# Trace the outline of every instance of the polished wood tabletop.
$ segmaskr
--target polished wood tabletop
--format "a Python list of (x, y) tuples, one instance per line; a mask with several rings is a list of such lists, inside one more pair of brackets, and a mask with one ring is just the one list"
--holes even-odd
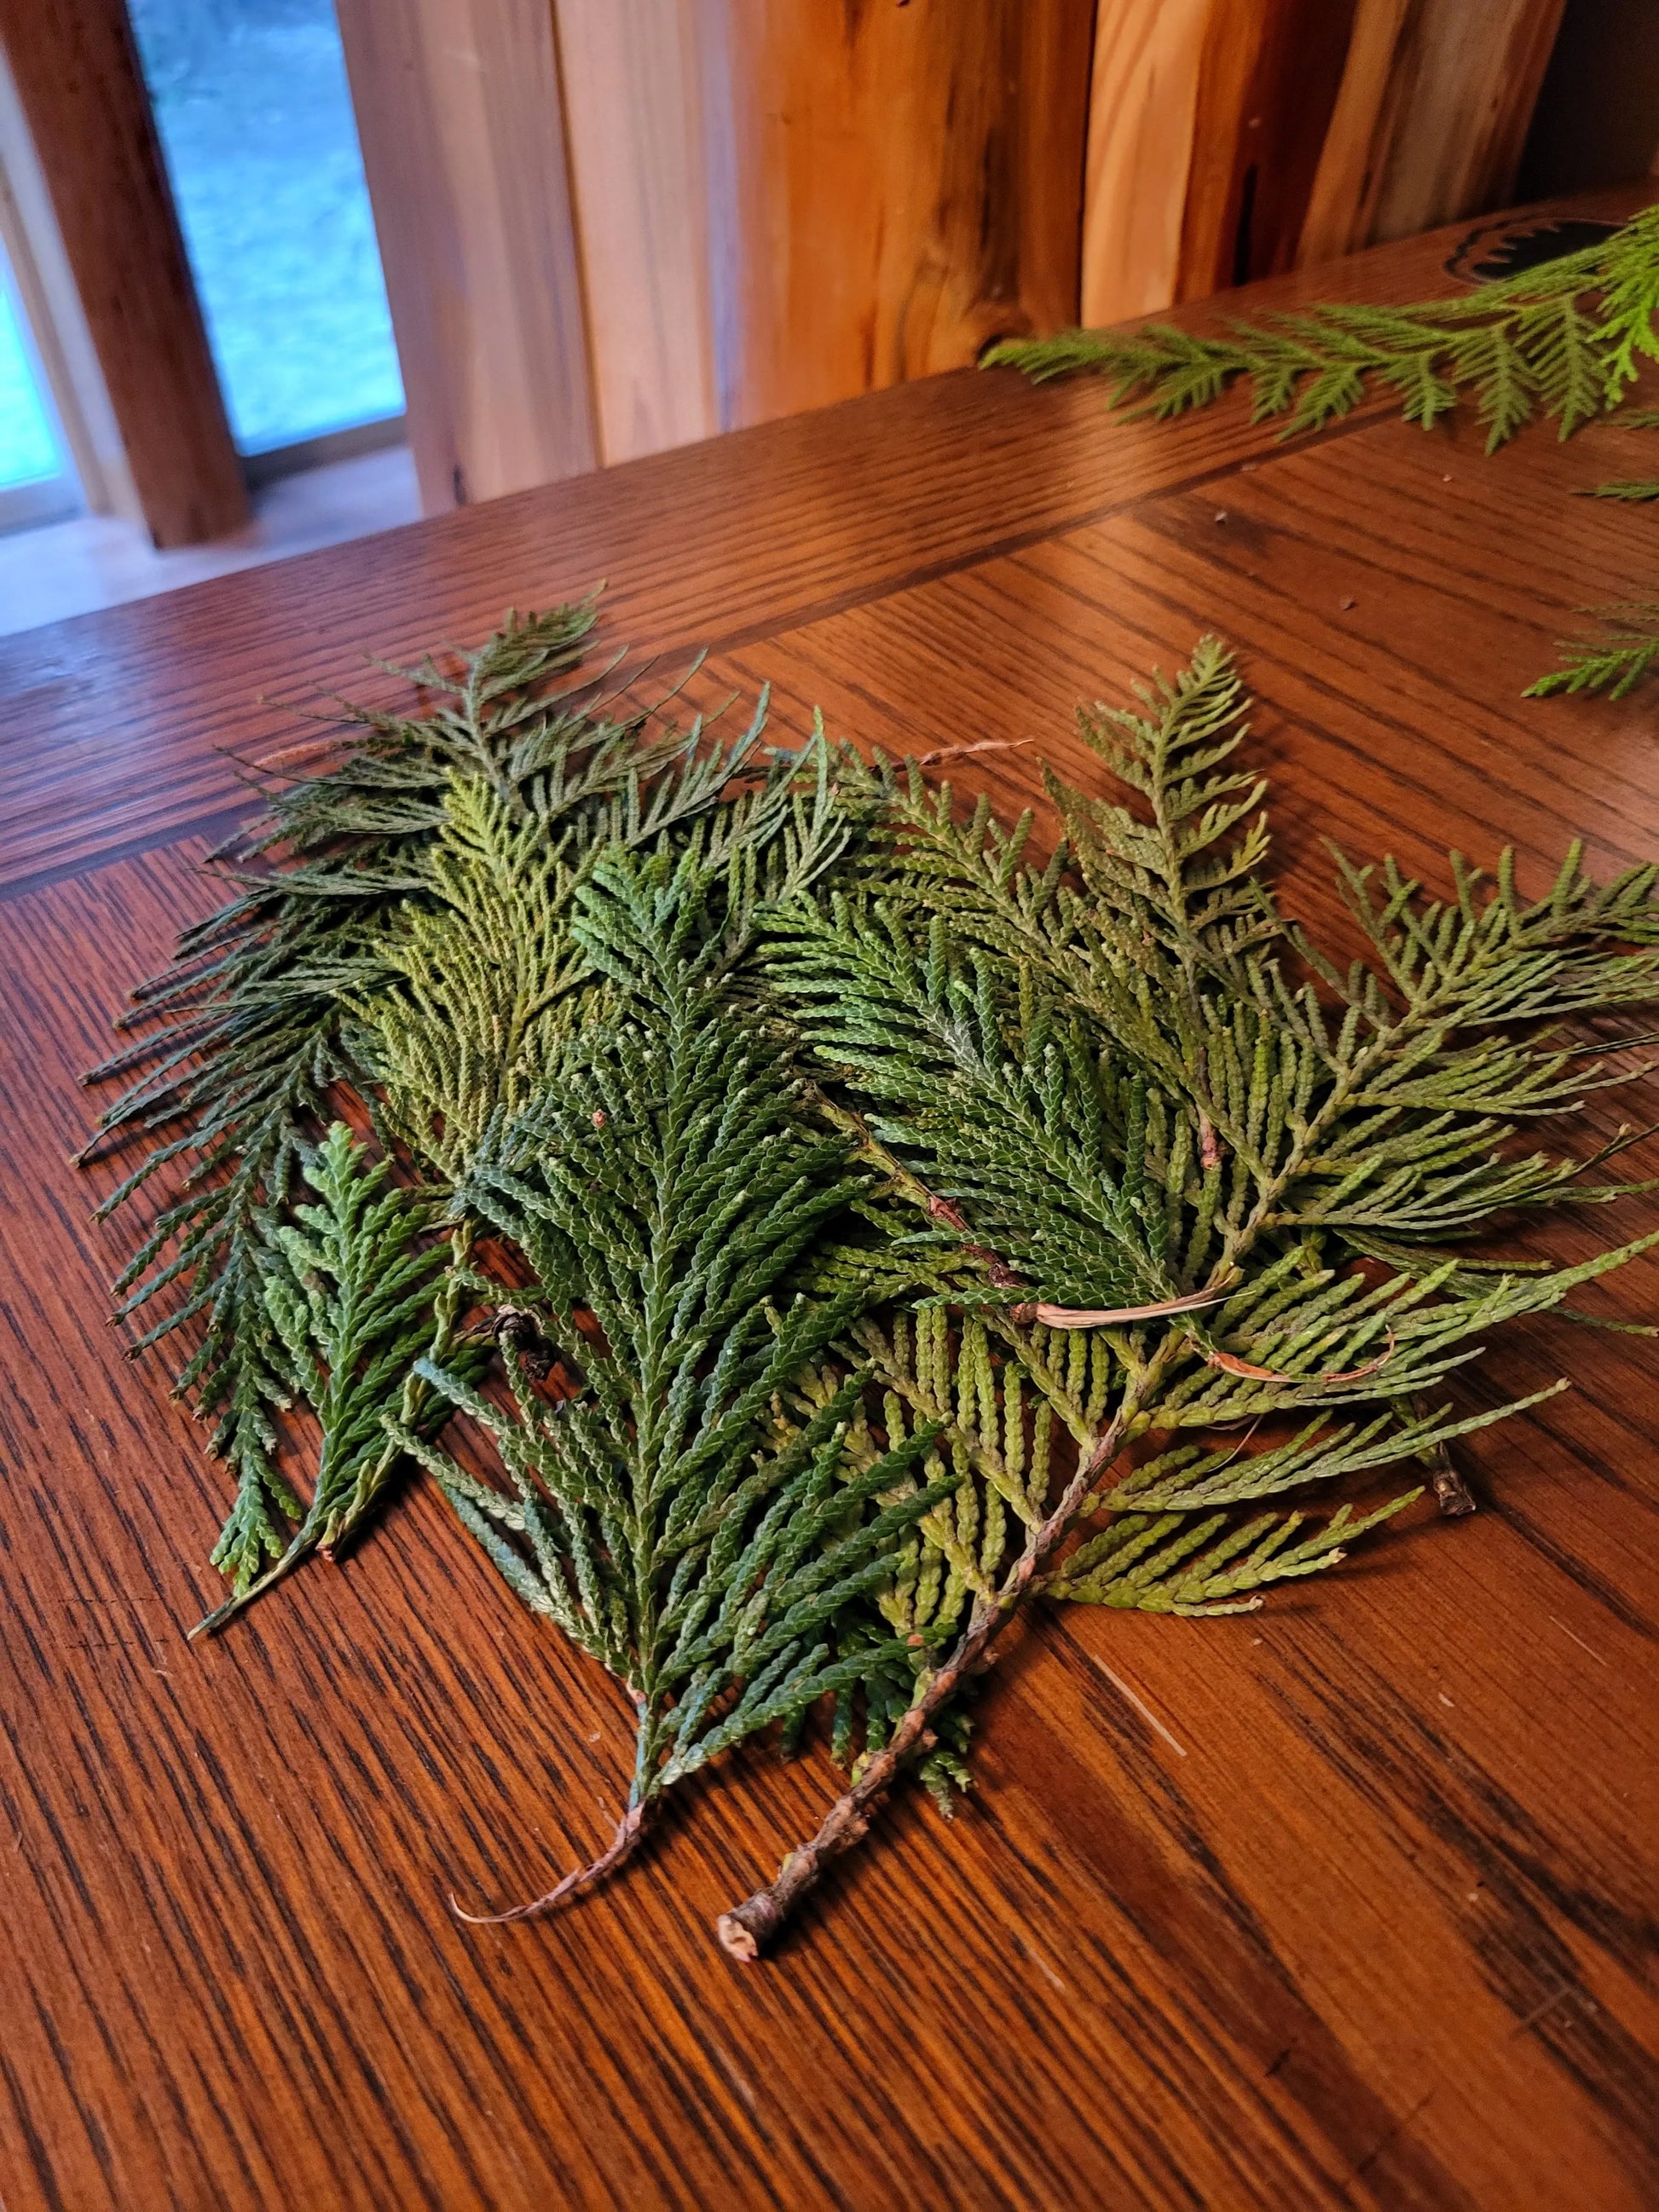
[[(1448, 884), (1447, 848), (1487, 863), (1510, 841), (1530, 885), (1581, 836), (1596, 871), (1659, 855), (1659, 684), (1625, 700), (1523, 701), (1581, 605), (1656, 589), (1651, 512), (1568, 495), (1588, 482), (1656, 474), (1642, 432), (1599, 425), (1564, 447), (1545, 426), (1489, 461), (1469, 420), (1424, 434), (1381, 404), (1316, 437), (1279, 443), (1240, 395), (1167, 426), (1112, 417), (1098, 388), (965, 372), (0, 642), (0, 1295), (8, 1386), (0, 1399), (0, 2199), (8, 2212), (185, 2208), (910, 2207), (1638, 2208), (1659, 2203), (1658, 1358), (1650, 1340), (1537, 1322), (1513, 1328), (1456, 1391), (1471, 1410), (1569, 1373), (1578, 1388), (1465, 1447), (1480, 1511), (1454, 1523), (1418, 1510), (1341, 1571), (1243, 1619), (1195, 1623), (1073, 1608), (1014, 1636), (979, 1708), (979, 1788), (951, 1826), (906, 1790), (877, 1844), (842, 1863), (769, 1963), (742, 1969), (716, 1950), (711, 1923), (816, 1822), (834, 1787), (826, 1757), (752, 1757), (730, 1788), (695, 1796), (619, 1881), (564, 1916), (522, 1928), (458, 1927), (444, 1899), (528, 1896), (605, 1839), (631, 1737), (616, 1687), (514, 1603), (430, 1487), (412, 1486), (343, 1567), (313, 1566), (206, 1647), (182, 1638), (216, 1593), (207, 1557), (228, 1488), (155, 1359), (128, 1363), (105, 1288), (123, 1248), (88, 1212), (119, 1170), (68, 1166), (95, 1107), (78, 1085), (127, 989), (221, 894), (198, 863), (247, 804), (229, 751), (269, 760), (302, 738), (318, 692), (396, 695), (365, 653), (402, 658), (606, 580), (604, 634), (672, 670), (708, 643), (703, 693), (771, 684), (778, 732), (810, 723), (894, 753), (1015, 740), (962, 758), (955, 781), (1013, 806), (1036, 788), (1038, 760), (1098, 775), (1068, 734), (1073, 709), (1219, 630), (1242, 656), (1291, 909), (1336, 933), (1327, 839)], [(1452, 232), (1256, 289), (1249, 307), (1331, 294), (1399, 300), (1451, 288)], [(1610, 1315), (1659, 1316), (1659, 1262), (1641, 1261), (1598, 1293)]]

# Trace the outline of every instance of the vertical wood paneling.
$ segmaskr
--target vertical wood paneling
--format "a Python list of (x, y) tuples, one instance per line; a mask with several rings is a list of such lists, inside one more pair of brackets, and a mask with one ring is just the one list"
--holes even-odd
[(757, 421), (969, 361), (990, 337), (1074, 319), (1079, 298), (1081, 192), (1092, 10), (1079, 0), (914, 0), (908, 6), (823, 5), (821, 0), (706, 0), (698, 15), (704, 29), (717, 377), (723, 422)]
[(1099, 0), (1093, 63), (1081, 289), (1084, 320), (1106, 324), (1498, 205), (1509, 193), (1561, 13), (1562, 0)]
[(1093, 325), (1165, 307), (1178, 294), (1186, 183), (1194, 165), (1200, 70), (1211, 0), (1099, 0), (1092, 64), (1082, 245), (1081, 313), (1084, 322)]
[(1081, 286), (1083, 319), (1096, 325), (1160, 308), (1294, 266), (1304, 216), (1345, 66), (1355, 0), (1099, 0), (1093, 58)]
[(699, 29), (694, 0), (557, 0), (556, 15), (573, 187), (580, 240), (599, 450), (606, 462), (630, 459), (711, 434), (720, 425), (714, 379)]
[(338, 14), (405, 387), (410, 442), (428, 513), (556, 479), (591, 467), (597, 457), (580, 269), (569, 190), (552, 0), (339, 0)]
[(785, 0), (556, 0), (561, 65), (602, 458), (613, 461), (971, 361), (990, 337), (1075, 319), (1079, 301), (1083, 161), (1093, 0), (907, 0), (904, 7)]
[(1359, 0), (1346, 71), (1308, 206), (1297, 258), (1304, 264), (1339, 255), (1359, 245), (1396, 239), (1500, 204), (1511, 193), (1525, 137), (1559, 25), (1564, 0)]
[(143, 518), (157, 548), (187, 544), (224, 535), (246, 522), (247, 500), (123, 0), (0, 0), (0, 39), (40, 168)]
[(1343, 76), (1357, 0), (1212, 0), (1200, 70), (1194, 129), (1195, 159), (1185, 196), (1177, 299), (1198, 298), (1296, 266), (1303, 221)]
[(0, 231), (86, 505), (90, 512), (117, 514), (142, 526), (143, 519), (105, 382), (35, 149), (26, 126), (9, 69), (0, 52)]

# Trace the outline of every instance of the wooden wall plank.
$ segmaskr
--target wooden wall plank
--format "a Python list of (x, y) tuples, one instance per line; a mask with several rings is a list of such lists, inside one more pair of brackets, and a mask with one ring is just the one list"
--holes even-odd
[(1092, 70), (1081, 287), (1083, 319), (1103, 325), (1404, 235), (1500, 204), (1511, 191), (1522, 143), (1560, 18), (1562, 0), (1099, 0)]
[(0, 39), (51, 203), (143, 518), (158, 549), (223, 536), (247, 521), (248, 502), (123, 0), (0, 0)]
[(1194, 164), (1200, 64), (1209, 15), (1209, 0), (1098, 0), (1088, 126), (1081, 270), (1081, 318), (1091, 325), (1157, 310), (1176, 299), (1180, 276), (1182, 220), (1187, 180)]
[(601, 454), (617, 460), (969, 362), (991, 337), (1074, 319), (1078, 310), (1083, 152), (1093, 0), (908, 0), (905, 7), (828, 6), (809, 0), (556, 0)]
[(1081, 0), (915, 0), (908, 6), (828, 8), (811, 0), (704, 0), (698, 16), (704, 31), (716, 372), (722, 423), (751, 422), (970, 361), (989, 338), (1074, 319), (1079, 295), (1081, 189), (1092, 9)]
[(710, 434), (720, 427), (714, 374), (699, 28), (695, 0), (556, 0), (573, 189), (581, 248), (599, 449), (606, 462), (633, 459)]
[(143, 520), (117, 423), (46, 182), (3, 53), (0, 52), (0, 234), (87, 508), (95, 514), (115, 513), (142, 526)]
[(592, 467), (597, 457), (580, 275), (570, 196), (552, 0), (340, 0), (337, 9), (405, 388), (410, 437), (427, 513), (563, 477)]
[(1195, 159), (1183, 206), (1177, 299), (1198, 298), (1297, 266), (1301, 228), (1347, 61), (1357, 0), (1233, 0), (1233, 5), (1211, 5), (1200, 64), (1194, 128)]
[(1302, 265), (1338, 256), (1360, 245), (1393, 240), (1500, 204), (1511, 195), (1528, 129), (1560, 22), (1564, 0), (1359, 0), (1346, 69), (1310, 200), (1297, 256)]

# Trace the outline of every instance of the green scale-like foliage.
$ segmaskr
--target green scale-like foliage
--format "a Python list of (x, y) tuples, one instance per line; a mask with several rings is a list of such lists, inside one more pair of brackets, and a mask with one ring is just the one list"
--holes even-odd
[(1052, 337), (1006, 342), (986, 355), (987, 366), (1007, 362), (1038, 380), (1083, 370), (1106, 377), (1113, 402), (1164, 417), (1212, 402), (1237, 377), (1250, 380), (1255, 419), (1284, 416), (1285, 435), (1317, 428), (1358, 407), (1377, 386), (1397, 395), (1406, 418), (1428, 428), (1471, 394), (1493, 451), (1539, 412), (1559, 422), (1562, 437), (1621, 403), (1646, 360), (1659, 359), (1653, 316), (1659, 307), (1659, 209), (1648, 209), (1604, 240), (1456, 297), (1401, 307), (1328, 302), (1250, 322), (1230, 317), (1216, 336), (1195, 336), (1154, 320), (1133, 331), (1070, 331)]
[[(1586, 1161), (1528, 1140), (1621, 1074), (1574, 1026), (1659, 996), (1659, 872), (1645, 867), (1597, 887), (1573, 851), (1543, 898), (1523, 898), (1507, 856), (1486, 877), (1453, 856), (1447, 899), (1382, 865), (1338, 864), (1359, 960), (1334, 961), (1279, 911), (1237, 673), (1212, 640), (1174, 678), (1081, 717), (1101, 788), (1046, 786), (1063, 836), (1052, 855), (921, 776), (829, 746), (764, 751), (760, 718), (723, 748), (698, 726), (665, 736), (573, 681), (583, 610), (507, 627), (451, 680), (423, 664), (426, 714), (368, 716), (344, 760), (283, 792), (244, 848), (245, 886), (146, 1003), (158, 1021), (105, 1128), (152, 1146), (114, 1204), (167, 1169), (185, 1176), (124, 1279), (129, 1310), (172, 1286), (178, 1302), (148, 1334), (198, 1333), (186, 1370), (241, 1478), (222, 1557), (236, 1605), (315, 1549), (345, 1542), (402, 1465), (428, 1468), (512, 1591), (626, 1686), (637, 1719), (635, 1776), (615, 1844), (555, 1899), (618, 1864), (679, 1781), (765, 1728), (793, 1745), (821, 1698), (855, 1794), (910, 1762), (943, 1802), (968, 1779), (967, 1681), (998, 1626), (1035, 1596), (1192, 1617), (1240, 1611), (1276, 1583), (1322, 1572), (1416, 1493), (1357, 1495), (1389, 1468), (1443, 1480), (1451, 1444), (1522, 1406), (1461, 1415), (1443, 1389), (1504, 1321), (1557, 1308), (1654, 1239), (1617, 1244), (1570, 1268), (1511, 1255), (1514, 1227), (1542, 1209), (1612, 1203), (1635, 1187), (1601, 1176), (1625, 1133)], [(320, 1455), (302, 1510), (275, 1416), (297, 1401), (314, 1414)]]
[(212, 1422), (211, 1448), (232, 1462), (239, 1486), (214, 1559), (240, 1595), (287, 1549), (287, 1519), (303, 1511), (283, 1468), (275, 1419), (291, 1388), (264, 1310), (266, 1259), (306, 1151), (343, 1096), (356, 1097), (431, 1184), (447, 1187), (495, 1106), (526, 1098), (595, 994), (568, 933), (573, 891), (603, 850), (646, 850), (705, 833), (756, 897), (757, 852), (775, 870), (820, 865), (835, 837), (819, 741), (817, 788), (803, 799), (795, 757), (763, 753), (763, 711), (731, 743), (712, 743), (700, 719), (678, 730), (659, 712), (625, 708), (575, 673), (593, 612), (586, 604), (509, 623), (450, 672), (429, 659), (402, 673), (421, 687), (428, 705), (418, 715), (345, 708), (349, 737), (332, 766), (269, 792), (264, 817), (233, 843), (240, 890), (218, 915), (185, 933), (170, 969), (135, 993), (139, 1041), (88, 1079), (129, 1079), (88, 1150), (137, 1138), (143, 1159), (99, 1209), (106, 1216), (133, 1205), (159, 1176), (173, 1184), (117, 1282), (120, 1316), (155, 1314), (139, 1350), (187, 1328), (197, 1340), (176, 1382)]
[(1562, 664), (1528, 686), (1526, 696), (1539, 696), (1604, 690), (1615, 701), (1624, 698), (1659, 662), (1659, 601), (1637, 601), (1583, 610), (1603, 617), (1605, 632), (1598, 638), (1560, 641)]
[(1268, 886), (1262, 784), (1239, 764), (1243, 702), (1227, 655), (1208, 641), (1176, 679), (1144, 687), (1135, 708), (1085, 712), (1080, 730), (1125, 798), (1048, 785), (1068, 837), (1046, 865), (1027, 860), (1033, 823), (1003, 830), (983, 804), (963, 824), (947, 793), (877, 765), (878, 832), (835, 891), (781, 910), (769, 927), (769, 975), (803, 1026), (831, 1123), (855, 1133), (931, 1264), (972, 1266), (977, 1291), (942, 1281), (909, 1325), (866, 1318), (848, 1334), (893, 1404), (887, 1432), (914, 1414), (940, 1423), (934, 1452), (958, 1477), (951, 1504), (917, 1525), (915, 1554), (884, 1601), (896, 1609), (915, 1591), (956, 1631), (813, 1838), (786, 1860), (776, 1881), (721, 1921), (722, 1942), (752, 1958), (834, 1856), (858, 1840), (902, 1763), (939, 1744), (1000, 1624), (1036, 1595), (1190, 1617), (1250, 1609), (1273, 1583), (1321, 1573), (1418, 1492), (1310, 1516), (1308, 1501), (1394, 1466), (1443, 1473), (1453, 1441), (1538, 1400), (1462, 1418), (1429, 1396), (1507, 1321), (1560, 1307), (1586, 1284), (1659, 1242), (1655, 1231), (1569, 1267), (1504, 1257), (1502, 1237), (1533, 1208), (1612, 1201), (1632, 1188), (1589, 1179), (1626, 1134), (1585, 1163), (1523, 1146), (1528, 1120), (1571, 1114), (1590, 1089), (1620, 1079), (1608, 1057), (1575, 1051), (1563, 1025), (1659, 995), (1659, 871), (1646, 866), (1599, 888), (1572, 851), (1543, 899), (1522, 897), (1507, 854), (1487, 879), (1453, 856), (1454, 896), (1436, 901), (1396, 868), (1338, 865), (1363, 959), (1340, 964), (1282, 916)]
[[(965, 826), (919, 777), (888, 782), (888, 830), (848, 889), (781, 911), (770, 933), (769, 974), (805, 1026), (827, 1085), (849, 1105), (917, 1213), (916, 1246), (976, 1260), (981, 1281), (953, 1299), (984, 1314), (1000, 1364), (990, 1369), (967, 1322), (956, 1341), (990, 1379), (968, 1464), (988, 1506), (1036, 1525), (1047, 1498), (1005, 1483), (983, 1438), (1008, 1434), (1007, 1393), (1030, 1392), (1084, 1457), (1132, 1395), (1123, 1440), (1301, 1416), (1295, 1438), (1243, 1454), (1184, 1445), (1102, 1493), (1100, 1509), (1161, 1515), (1119, 1572), (1115, 1539), (1053, 1580), (1064, 1595), (1193, 1611), (1330, 1561), (1364, 1523), (1290, 1544), (1293, 1521), (1241, 1523), (1225, 1507), (1433, 1455), (1469, 1425), (1416, 1407), (1501, 1322), (1559, 1304), (1649, 1239), (1563, 1270), (1456, 1255), (1528, 1208), (1614, 1199), (1630, 1187), (1589, 1180), (1595, 1166), (1514, 1145), (1525, 1119), (1563, 1112), (1612, 1075), (1563, 1046), (1557, 1028), (1568, 1017), (1652, 999), (1659, 984), (1654, 869), (1595, 888), (1572, 853), (1543, 900), (1521, 899), (1507, 856), (1490, 882), (1455, 860), (1455, 898), (1437, 902), (1396, 870), (1341, 867), (1342, 889), (1371, 960), (1339, 967), (1281, 917), (1259, 873), (1268, 854), (1261, 781), (1237, 767), (1243, 701), (1227, 656), (1208, 641), (1176, 679), (1147, 688), (1137, 709), (1087, 712), (1081, 732), (1137, 805), (1050, 785), (1070, 841), (1054, 862), (1027, 865), (1028, 822), (1004, 833), (982, 805)], [(1205, 1516), (1196, 1559), (1169, 1516)], [(1323, 1410), (1383, 1402), (1357, 1426)], [(963, 1433), (942, 1383), (927, 1403)], [(892, 1356), (862, 1330), (878, 1376)]]
[(811, 1127), (769, 1015), (747, 1007), (698, 853), (637, 864), (618, 853), (601, 862), (579, 895), (576, 933), (616, 995), (611, 1018), (574, 1038), (537, 1103), (499, 1121), (474, 1153), (455, 1201), (526, 1256), (536, 1276), (530, 1298), (580, 1389), (556, 1407), (538, 1398), (521, 1359), (511, 1359), (516, 1406), (504, 1413), (446, 1368), (422, 1359), (416, 1370), (494, 1437), (511, 1488), (491, 1488), (407, 1431), (400, 1440), (430, 1468), (517, 1593), (627, 1684), (639, 1715), (633, 1814), (724, 1750), (773, 1722), (798, 1724), (813, 1701), (909, 1661), (902, 1638), (836, 1638), (838, 1618), (894, 1579), (905, 1534), (955, 1486), (948, 1470), (918, 1486), (909, 1474), (932, 1445), (933, 1429), (898, 1430), (890, 1449), (848, 1457), (864, 1377), (854, 1372), (795, 1429), (769, 1440), (772, 1407), (852, 1317), (853, 1300), (815, 1301), (791, 1286), (797, 1264), (863, 1191), (845, 1139)]
[[(1606, 690), (1614, 702), (1626, 697), (1659, 662), (1659, 601), (1637, 600), (1581, 609), (1580, 612), (1601, 617), (1604, 626), (1601, 637), (1559, 641), (1561, 664), (1527, 688), (1528, 697)], [(1644, 505), (1659, 498), (1659, 480), (1613, 480), (1583, 489), (1589, 496)], [(1647, 429), (1659, 428), (1659, 411), (1627, 410), (1620, 418), (1623, 427)]]
[(331, 1552), (353, 1532), (386, 1485), (400, 1458), (400, 1447), (386, 1430), (387, 1410), (395, 1406), (403, 1428), (422, 1430), (448, 1412), (416, 1368), (422, 1358), (451, 1357), (470, 1379), (480, 1367), (478, 1348), (456, 1341), (464, 1267), (470, 1233), (458, 1227), (447, 1244), (434, 1242), (435, 1209), (390, 1180), (387, 1164), (372, 1162), (344, 1123), (335, 1123), (318, 1146), (300, 1144), (301, 1172), (317, 1202), (295, 1204), (289, 1219), (274, 1221), (261, 1251), (263, 1301), (269, 1329), (261, 1349), (288, 1389), (286, 1402), (304, 1404), (317, 1416), (319, 1447), (310, 1503), (276, 1564), (208, 1617), (197, 1632), (213, 1630), (319, 1548)]

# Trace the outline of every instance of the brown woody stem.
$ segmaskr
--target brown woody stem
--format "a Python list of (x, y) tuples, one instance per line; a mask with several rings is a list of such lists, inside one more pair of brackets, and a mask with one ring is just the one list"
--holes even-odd
[[(969, 1230), (967, 1219), (952, 1202), (933, 1193), (881, 1144), (859, 1114), (831, 1099), (821, 1091), (815, 1091), (816, 1103), (826, 1120), (853, 1139), (861, 1157), (887, 1176), (893, 1189), (934, 1219), (966, 1236)], [(981, 1262), (991, 1281), (997, 1288), (1018, 1290), (1025, 1286), (994, 1251), (970, 1242), (962, 1247), (964, 1255)]]
[(649, 1801), (631, 1805), (619, 1823), (616, 1834), (609, 1848), (586, 1866), (574, 1869), (544, 1895), (524, 1905), (498, 1914), (474, 1915), (465, 1911), (452, 1893), (448, 1902), (456, 1917), (469, 1925), (496, 1925), (527, 1920), (542, 1915), (582, 1891), (602, 1881), (632, 1855), (646, 1826)]
[(787, 1854), (774, 1881), (719, 1918), (716, 1928), (720, 1943), (732, 1957), (744, 1963), (755, 1961), (776, 1937), (830, 1863), (860, 1841), (906, 1761), (935, 1741), (932, 1724), (967, 1676), (983, 1662), (992, 1642), (1018, 1609), (1042, 1566), (1063, 1538), (1119, 1450), (1140, 1401), (1141, 1389), (1131, 1388), (1115, 1418), (1097, 1441), (1051, 1514), (1036, 1528), (994, 1601), (977, 1601), (968, 1626), (946, 1662), (929, 1677), (884, 1748), (868, 1759), (856, 1782), (836, 1802), (812, 1840)]

